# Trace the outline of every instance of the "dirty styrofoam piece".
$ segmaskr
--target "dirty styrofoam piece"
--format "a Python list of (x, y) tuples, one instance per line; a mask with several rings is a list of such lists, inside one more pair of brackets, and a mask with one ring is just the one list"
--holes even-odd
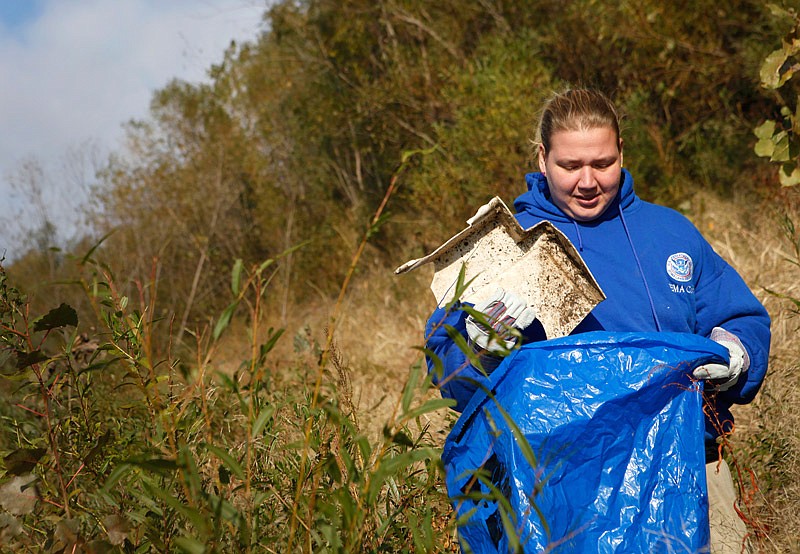
[(537, 318), (542, 324), (549, 339), (568, 335), (605, 296), (578, 252), (566, 236), (549, 222), (543, 221), (525, 231), (499, 196), (495, 197), (481, 208), (468, 221), (468, 226), (425, 257), (409, 261), (394, 271), (398, 274), (407, 272), (432, 261), (435, 271), (431, 287), (439, 305), (443, 305), (453, 299), (456, 283), (463, 264), (467, 286), (460, 298), (463, 302), (477, 303), (489, 298), (499, 286), (522, 296), (537, 312)]

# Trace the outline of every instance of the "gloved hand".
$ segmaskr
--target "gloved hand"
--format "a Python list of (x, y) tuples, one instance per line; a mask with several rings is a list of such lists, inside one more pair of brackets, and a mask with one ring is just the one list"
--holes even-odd
[(697, 367), (693, 372), (694, 378), (704, 380), (718, 391), (726, 391), (736, 384), (741, 374), (749, 369), (750, 361), (747, 353), (738, 337), (720, 327), (715, 327), (712, 331), (710, 338), (729, 349), (730, 361), (729, 365), (721, 364), (708, 364)]
[[(527, 305), (525, 301), (513, 292), (498, 288), (492, 297), (474, 306), (475, 310), (483, 313), (488, 327), (471, 316), (466, 318), (466, 329), (471, 342), (480, 348), (494, 354), (501, 354), (513, 348), (516, 340), (511, 331), (512, 327), (521, 330), (529, 326), (536, 318), (536, 312), (534, 308)], [(496, 335), (492, 336), (490, 328)]]

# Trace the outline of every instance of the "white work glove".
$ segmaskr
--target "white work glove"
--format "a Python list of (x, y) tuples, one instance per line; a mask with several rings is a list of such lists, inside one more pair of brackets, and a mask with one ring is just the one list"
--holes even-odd
[[(514, 347), (516, 340), (511, 328), (522, 330), (529, 326), (536, 318), (536, 312), (533, 307), (529, 307), (525, 301), (513, 292), (498, 288), (490, 298), (474, 306), (475, 310), (483, 313), (489, 328), (469, 315), (466, 320), (466, 329), (471, 342), (480, 348), (493, 354), (503, 354)], [(490, 333), (490, 328), (494, 333)]]
[(750, 361), (747, 353), (738, 337), (720, 327), (715, 327), (712, 331), (710, 338), (728, 349), (730, 356), (730, 361), (729, 365), (721, 364), (708, 364), (697, 367), (693, 372), (694, 378), (705, 380), (717, 391), (726, 391), (737, 383), (742, 373), (749, 369)]

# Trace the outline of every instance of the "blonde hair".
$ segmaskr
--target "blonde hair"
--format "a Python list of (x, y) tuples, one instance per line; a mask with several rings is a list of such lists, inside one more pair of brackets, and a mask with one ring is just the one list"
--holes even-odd
[(563, 92), (553, 94), (544, 104), (541, 111), (536, 136), (536, 143), (543, 145), (545, 152), (549, 151), (553, 134), (559, 131), (570, 131), (594, 129), (604, 127), (611, 127), (614, 131), (618, 143), (620, 136), (620, 117), (617, 110), (609, 98), (599, 91), (592, 89), (569, 89)]

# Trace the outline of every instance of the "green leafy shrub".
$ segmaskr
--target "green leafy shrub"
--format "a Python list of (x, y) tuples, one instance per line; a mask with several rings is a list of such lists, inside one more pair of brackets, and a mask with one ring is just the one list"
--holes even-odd
[[(76, 312), (65, 304), (37, 319), (30, 319), (24, 299), (0, 273), (4, 388), (3, 429), (0, 439), (5, 471), (0, 490), (2, 539), (6, 548), (67, 552), (150, 551), (216, 552), (277, 551), (352, 552), (436, 551), (444, 541), (433, 532), (434, 522), (447, 528), (449, 508), (441, 483), (440, 453), (426, 427), (416, 425), (423, 414), (446, 406), (449, 401), (422, 399), (430, 384), (421, 366), (414, 366), (396, 412), (378, 439), (369, 439), (361, 429), (352, 403), (348, 369), (331, 343), (324, 354), (318, 345), (306, 345), (321, 362), (310, 384), (299, 371), (278, 371), (269, 355), (283, 331), (260, 329), (261, 305), (276, 264), (272, 260), (248, 269), (237, 262), (230, 282), (234, 300), (213, 327), (197, 335), (196, 361), (193, 365), (153, 349), (155, 290), (147, 304), (135, 309), (129, 299), (117, 295), (108, 269), (88, 258), (83, 260), (86, 277), (80, 282), (90, 293), (104, 327), (91, 338), (81, 336)], [(214, 349), (236, 310), (245, 308), (250, 326), (250, 355), (232, 375), (213, 370)]]
[(791, 23), (792, 27), (781, 42), (781, 47), (770, 53), (763, 62), (760, 72), (761, 86), (775, 93), (780, 109), (780, 119), (767, 119), (753, 131), (758, 139), (754, 148), (757, 155), (779, 164), (778, 176), (782, 186), (787, 187), (800, 184), (800, 105), (797, 94), (792, 94), (798, 90), (797, 81), (789, 82), (800, 69), (800, 17), (794, 9), (784, 9), (771, 4), (772, 14)]

